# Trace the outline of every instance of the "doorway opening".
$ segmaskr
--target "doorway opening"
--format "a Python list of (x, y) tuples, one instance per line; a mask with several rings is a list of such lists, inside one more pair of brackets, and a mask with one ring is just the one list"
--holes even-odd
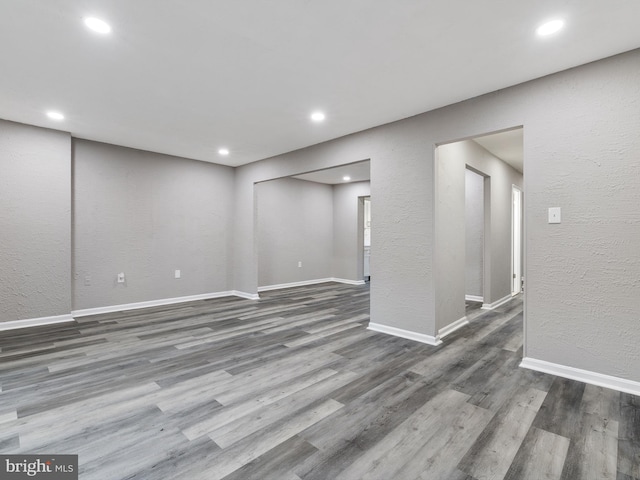
[[(438, 145), (435, 151), (435, 251), (434, 257), (435, 283), (435, 312), (437, 333), (440, 338), (465, 325), (486, 310), (498, 308), (510, 300), (521, 291), (525, 271), (523, 267), (523, 204), (524, 200), (523, 153), (523, 127)], [(470, 304), (477, 308), (469, 309)]]
[(266, 180), (254, 184), (254, 198), (256, 238), (257, 282), (259, 292), (333, 281), (355, 285), (363, 285), (364, 233), (359, 204), (361, 198), (370, 196), (370, 162), (367, 160), (325, 169)]

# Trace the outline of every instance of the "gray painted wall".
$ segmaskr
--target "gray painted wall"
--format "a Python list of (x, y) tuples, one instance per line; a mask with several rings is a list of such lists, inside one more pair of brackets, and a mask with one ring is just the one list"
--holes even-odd
[[(432, 165), (426, 162), (425, 152), (432, 147), (422, 134), (418, 123), (408, 121), (377, 128), (280, 156), (240, 167), (236, 170), (235, 261), (235, 290), (255, 293), (257, 286), (257, 263), (253, 251), (254, 226), (253, 183), (373, 158), (379, 159), (371, 167), (371, 186), (375, 225), (372, 231), (372, 250), (371, 268), (377, 277), (372, 285), (371, 307), (382, 323), (400, 325), (407, 330), (420, 331), (433, 329), (435, 325), (431, 268), (431, 251), (425, 246), (432, 244), (432, 191), (426, 187), (433, 182)], [(412, 179), (403, 190), (393, 186), (395, 182), (406, 182), (408, 177)]]
[[(525, 189), (526, 301), (525, 354), (532, 358), (640, 381), (640, 331), (637, 327), (640, 237), (640, 138), (640, 49), (624, 54), (519, 85), (424, 114), (239, 168), (236, 173), (235, 259), (235, 288), (254, 293), (257, 286), (257, 266), (253, 252), (253, 182), (364, 160), (371, 159), (371, 188), (375, 195), (375, 228), (371, 239), (376, 251), (371, 263), (376, 277), (371, 286), (371, 317), (373, 322), (429, 335), (436, 334), (435, 285), (441, 280), (434, 268), (434, 145), (524, 125)], [(547, 207), (562, 206), (564, 222), (558, 226), (547, 224)]]
[(332, 276), (336, 278), (356, 281), (363, 280), (363, 248), (364, 242), (363, 219), (358, 217), (359, 197), (370, 196), (370, 182), (355, 182), (353, 183), (341, 184), (333, 186), (333, 271)]
[[(362, 247), (358, 242), (362, 242), (362, 233), (358, 227), (358, 198), (370, 194), (369, 182), (358, 182), (333, 186), (290, 178), (282, 178), (257, 184), (255, 188), (257, 224), (258, 282), (260, 287), (329, 278), (333, 277), (350, 280), (362, 280)], [(302, 268), (298, 267), (298, 261), (302, 261)]]
[(465, 169), (465, 263), (465, 294), (478, 297), (483, 297), (483, 267), (484, 245), (484, 177), (468, 169)]
[[(333, 188), (329, 185), (290, 178), (285, 178), (257, 184), (255, 190), (256, 197), (257, 233), (259, 268), (259, 287), (311, 280), (330, 278), (332, 274), (333, 236)], [(298, 267), (298, 262), (302, 262), (302, 267)]]
[[(525, 354), (529, 357), (640, 382), (640, 331), (637, 327), (640, 298), (637, 294), (640, 279), (640, 138), (640, 49), (624, 54), (322, 144), (231, 170), (203, 164), (201, 172), (214, 172), (211, 198), (203, 192), (192, 202), (202, 206), (201, 198), (216, 213), (204, 215), (220, 224), (195, 229), (184, 224), (196, 240), (203, 230), (213, 244), (196, 250), (209, 255), (204, 261), (225, 270), (188, 287), (188, 294), (217, 290), (231, 277), (234, 289), (255, 294), (258, 283), (258, 267), (253, 183), (362, 160), (371, 159), (371, 188), (375, 195), (375, 228), (372, 235), (374, 281), (371, 287), (371, 321), (431, 336), (447, 321), (436, 311), (435, 291), (442, 278), (434, 263), (435, 217), (435, 145), (524, 125), (526, 285)], [(45, 134), (60, 139), (60, 148), (42, 148), (18, 137), (33, 137), (12, 131), (3, 134), (2, 161), (15, 169), (11, 177), (3, 175), (2, 222), (15, 228), (10, 240), (3, 233), (2, 268), (22, 268), (36, 258), (38, 272), (28, 278), (10, 273), (11, 281), (0, 284), (9, 319), (68, 313), (69, 308), (68, 247), (63, 230), (68, 230), (68, 212), (69, 178), (61, 174), (70, 157), (58, 154), (69, 135), (49, 132)], [(115, 234), (117, 245), (140, 247), (123, 232), (103, 227), (101, 214), (107, 213), (106, 224), (119, 226), (130, 208), (142, 214), (149, 208), (134, 190), (141, 187), (175, 216), (173, 198), (158, 192), (147, 182), (165, 185), (162, 173), (170, 170), (182, 185), (201, 185), (191, 173), (182, 184), (179, 169), (167, 166), (168, 158), (147, 153), (131, 161), (151, 166), (150, 158), (157, 158), (163, 168), (152, 167), (153, 176), (134, 166), (128, 188), (115, 188), (112, 183), (127, 184), (127, 176), (110, 172), (109, 167), (75, 180), (77, 217), (74, 236), (76, 267), (98, 266), (102, 256), (100, 248), (107, 248), (105, 276), (111, 279), (119, 271), (152, 272), (143, 281), (157, 287), (130, 284), (119, 291), (99, 274), (101, 291), (95, 296), (74, 291), (77, 308), (181, 295), (170, 275), (175, 267), (189, 272), (189, 266), (163, 265), (162, 272), (155, 272), (146, 256), (134, 271), (111, 263), (116, 259), (109, 238)], [(54, 158), (51, 173), (32, 181), (33, 169), (11, 159), (15, 156), (29, 158)], [(91, 204), (90, 186), (82, 186), (87, 177), (97, 188), (95, 195), (122, 193), (127, 200), (109, 198), (110, 205)], [(97, 168), (113, 159), (120, 173), (128, 171), (128, 160), (103, 152)], [(562, 206), (563, 224), (547, 224), (547, 207)], [(29, 223), (13, 212), (14, 204), (33, 202), (42, 208), (24, 207)], [(233, 194), (233, 201), (218, 210), (217, 201)], [(144, 218), (139, 234), (149, 234), (149, 220)], [(227, 233), (230, 207), (233, 213), (232, 236)], [(4, 191), (11, 182), (25, 193)], [(163, 220), (161, 224), (171, 233), (180, 234)], [(171, 193), (183, 196), (188, 189), (179, 188)], [(23, 237), (32, 243), (24, 248), (19, 244)], [(171, 288), (164, 285), (167, 267)], [(153, 247), (153, 236), (142, 240)], [(42, 166), (41, 162), (27, 161), (26, 165)], [(98, 179), (104, 173), (107, 187)], [(40, 239), (34, 239), (33, 224)], [(156, 252), (172, 250), (162, 246)]]
[(0, 120), (0, 322), (70, 314), (71, 308), (70, 278), (71, 272), (71, 167), (70, 160), (71, 138), (69, 134)]
[[(435, 195), (436, 199), (435, 210), (435, 229), (434, 262), (435, 274), (438, 280), (435, 286), (436, 296), (436, 328), (439, 329), (456, 321), (465, 316), (465, 174), (465, 157), (456, 154), (458, 144), (439, 146), (436, 153), (435, 168)], [(491, 292), (486, 292), (489, 297)]]
[[(83, 140), (74, 140), (74, 266), (73, 305), (76, 310), (227, 291), (231, 289), (228, 260), (231, 256), (232, 206), (234, 173), (232, 168)], [(118, 272), (125, 272), (126, 284), (115, 283)], [(175, 269), (181, 270), (181, 279), (173, 278)], [(90, 285), (85, 285), (86, 276), (91, 277)]]
[(522, 186), (522, 175), (473, 141), (468, 140), (439, 146), (437, 150), (436, 171), (436, 241), (434, 257), (439, 281), (436, 286), (437, 301), (436, 308), (439, 329), (465, 316), (465, 272), (466, 260), (465, 195), (466, 165), (489, 177), (489, 204), (487, 210), (485, 281), (484, 303), (491, 304), (511, 294), (511, 197), (512, 185)]

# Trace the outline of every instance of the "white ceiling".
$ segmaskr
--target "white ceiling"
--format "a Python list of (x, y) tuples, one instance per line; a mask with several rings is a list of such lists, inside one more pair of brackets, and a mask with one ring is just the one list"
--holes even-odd
[[(472, 140), (476, 142), (495, 156), (507, 163), (523, 174), (523, 127), (510, 130), (473, 138)], [(351, 178), (348, 182), (370, 181), (370, 161), (368, 160), (337, 167), (330, 168), (293, 176), (293, 178), (332, 185), (346, 183), (344, 179), (345, 175)]]
[[(333, 185), (351, 182), (370, 181), (370, 160), (359, 162), (317, 171), (294, 176), (292, 177), (298, 179)], [(351, 178), (347, 182), (344, 179), (345, 175)]]
[(475, 138), (473, 140), (497, 157), (509, 164), (521, 173), (523, 173), (523, 128), (516, 129)]
[[(3, 0), (0, 4), (0, 118), (72, 132), (73, 136), (230, 165), (243, 164), (376, 126), (608, 56), (640, 47), (640, 0), (484, 0), (376, 0), (280, 0), (276, 2), (253, 0)], [(555, 36), (541, 39), (533, 33), (540, 22), (559, 16), (566, 20), (566, 28)], [(102, 37), (85, 29), (82, 18), (93, 14), (112, 24), (113, 33)], [(317, 108), (326, 112), (327, 120), (321, 124), (310, 123), (309, 114)], [(47, 109), (59, 109), (67, 118), (57, 123), (43, 115)], [(224, 145), (232, 154), (222, 158), (216, 151)]]

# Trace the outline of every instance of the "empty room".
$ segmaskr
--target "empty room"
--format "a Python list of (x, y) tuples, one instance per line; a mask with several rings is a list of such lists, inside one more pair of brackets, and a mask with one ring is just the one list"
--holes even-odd
[(122, 479), (327, 480), (640, 479), (640, 29), (640, 3), (634, 0), (562, 2), (360, 1), (151, 1), (8, 0), (0, 3), (0, 391), (0, 478)]

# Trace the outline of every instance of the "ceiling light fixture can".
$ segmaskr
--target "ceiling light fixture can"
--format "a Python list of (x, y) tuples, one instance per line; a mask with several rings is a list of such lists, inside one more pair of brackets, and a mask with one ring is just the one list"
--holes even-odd
[(564, 25), (564, 21), (561, 19), (555, 19), (542, 24), (537, 28), (536, 33), (540, 36), (546, 36), (551, 35), (557, 32), (562, 29)]
[(315, 122), (320, 122), (324, 120), (325, 120), (325, 114), (321, 112), (318, 111), (311, 114), (311, 119)]
[(84, 20), (85, 25), (90, 29), (95, 32), (102, 34), (107, 34), (111, 32), (111, 28), (109, 24), (102, 20), (98, 18), (94, 17), (86, 17)]
[(220, 148), (218, 151), (219, 154), (224, 156), (229, 154), (229, 150), (226, 148)]
[(56, 111), (48, 111), (46, 114), (50, 119), (59, 121), (64, 120), (65, 116), (61, 113)]

